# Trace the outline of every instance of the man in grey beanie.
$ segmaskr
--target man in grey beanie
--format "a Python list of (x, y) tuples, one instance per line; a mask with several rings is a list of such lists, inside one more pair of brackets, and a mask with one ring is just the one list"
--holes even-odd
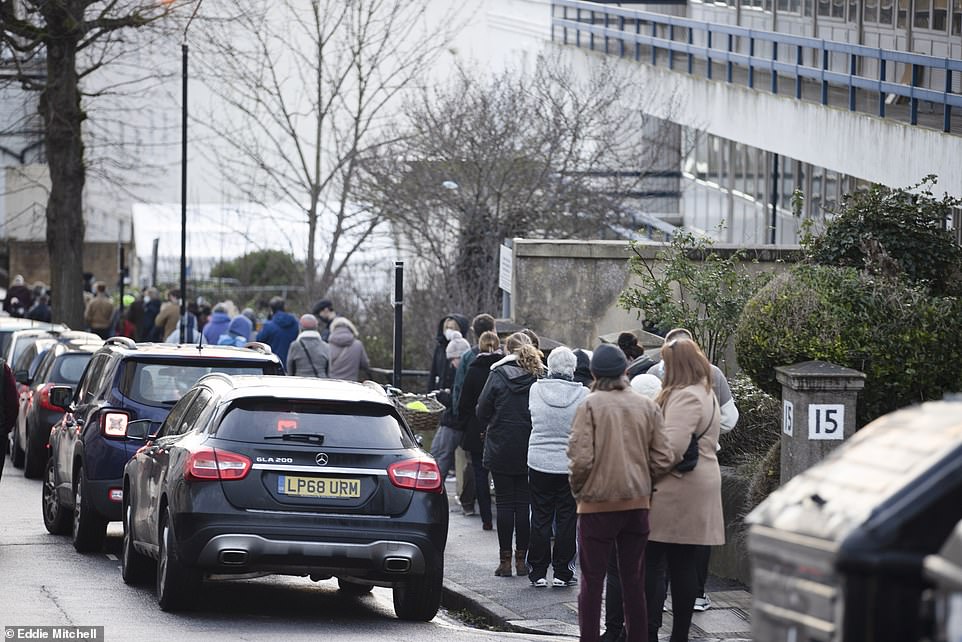
[(648, 516), (654, 478), (670, 470), (676, 461), (668, 443), (661, 412), (654, 402), (634, 392), (625, 377), (627, 361), (621, 348), (603, 343), (592, 354), (590, 366), (594, 381), (589, 395), (577, 409), (567, 450), (570, 486), (577, 503), (579, 563), (582, 579), (578, 600), (581, 640), (591, 642), (599, 640), (602, 589), (612, 546), (616, 547), (621, 580), (627, 639), (643, 639), (647, 634), (647, 609), (644, 585), (644, 559), (649, 530)]

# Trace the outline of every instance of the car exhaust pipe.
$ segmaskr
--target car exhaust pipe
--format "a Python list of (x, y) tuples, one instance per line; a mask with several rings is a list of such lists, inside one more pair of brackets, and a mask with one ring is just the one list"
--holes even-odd
[(386, 557), (383, 566), (385, 571), (396, 573), (401, 573), (408, 572), (411, 568), (411, 559), (400, 557)]
[(219, 557), (219, 561), (222, 565), (229, 566), (243, 566), (247, 564), (249, 555), (246, 550), (229, 550), (220, 551)]

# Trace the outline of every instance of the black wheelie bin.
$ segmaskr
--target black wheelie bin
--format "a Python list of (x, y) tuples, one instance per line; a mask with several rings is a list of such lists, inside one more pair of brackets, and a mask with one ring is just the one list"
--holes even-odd
[(962, 516), (962, 401), (937, 401), (893, 412), (865, 426), (823, 461), (799, 475), (771, 495), (748, 516), (753, 598), (752, 628), (754, 640), (769, 642), (917, 642), (930, 637), (933, 625), (922, 607), (923, 594), (934, 586), (922, 570), (925, 557), (938, 552)]

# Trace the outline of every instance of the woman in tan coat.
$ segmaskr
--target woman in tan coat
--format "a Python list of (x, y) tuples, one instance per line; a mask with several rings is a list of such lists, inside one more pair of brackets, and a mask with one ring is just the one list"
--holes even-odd
[(696, 571), (697, 547), (724, 544), (720, 470), (716, 456), (716, 447), (720, 432), (720, 412), (711, 385), (712, 377), (709, 362), (697, 345), (689, 339), (677, 339), (667, 343), (662, 351), (665, 368), (663, 387), (655, 401), (662, 409), (667, 437), (676, 462), (681, 460), (693, 434), (698, 438), (698, 461), (694, 469), (687, 472), (672, 471), (656, 480), (650, 512), (650, 533), (646, 553), (646, 587), (649, 621), (649, 640), (657, 642), (665, 596), (665, 573), (667, 569), (671, 587), (673, 620), (671, 642), (687, 642), (695, 598), (701, 595)]

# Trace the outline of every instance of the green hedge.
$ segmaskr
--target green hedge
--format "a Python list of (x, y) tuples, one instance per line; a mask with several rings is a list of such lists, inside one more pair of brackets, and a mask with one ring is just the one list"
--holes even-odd
[(739, 366), (761, 388), (777, 398), (782, 394), (773, 368), (809, 360), (821, 360), (863, 371), (867, 376), (866, 385), (858, 400), (857, 423), (859, 427), (886, 413), (912, 403), (941, 398), (945, 392), (959, 391), (962, 373), (962, 306), (957, 298), (929, 296), (922, 287), (914, 287), (901, 280), (869, 275), (852, 268), (800, 264), (775, 278), (746, 304), (735, 332), (735, 345)]

